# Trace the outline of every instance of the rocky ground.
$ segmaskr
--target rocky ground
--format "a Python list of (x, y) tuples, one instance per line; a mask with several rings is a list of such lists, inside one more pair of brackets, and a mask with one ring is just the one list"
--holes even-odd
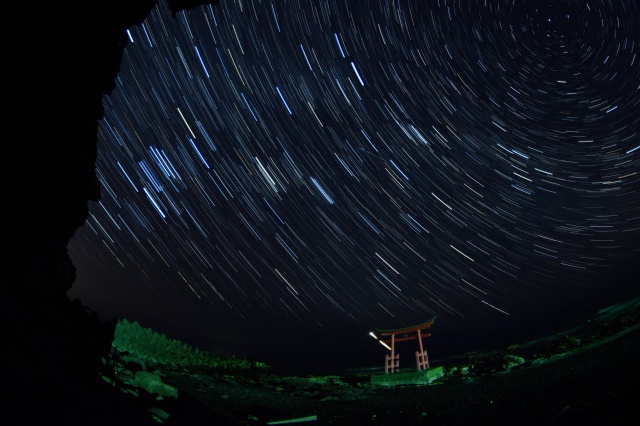
[[(285, 421), (297, 420), (295, 424), (324, 425), (468, 425), (640, 425), (640, 310), (635, 307), (591, 329), (587, 333), (558, 336), (550, 343), (540, 346), (511, 346), (502, 351), (483, 354), (472, 354), (449, 362), (442, 377), (428, 385), (408, 385), (389, 387), (371, 384), (369, 375), (286, 377), (266, 374), (250, 377), (210, 374), (206, 371), (162, 371), (163, 381), (177, 388), (180, 395), (169, 409), (164, 422), (168, 424), (187, 424), (178, 403), (191, 404), (205, 417), (212, 416), (217, 424), (281, 424)], [(203, 423), (192, 417), (188, 424), (212, 424), (203, 419)]]

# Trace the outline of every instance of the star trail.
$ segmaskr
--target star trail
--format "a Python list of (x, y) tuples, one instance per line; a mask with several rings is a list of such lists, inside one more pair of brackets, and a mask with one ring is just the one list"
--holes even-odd
[(90, 216), (68, 247), (79, 274), (72, 293), (105, 315), (118, 315), (174, 330), (174, 334), (228, 341), (309, 332), (320, 340), (351, 331), (364, 336), (373, 327), (391, 328), (422, 322), (436, 315), (433, 334), (486, 326), (512, 331), (543, 315), (558, 319), (614, 290), (621, 278), (615, 272), (633, 265), (640, 250), (640, 8), (625, 0), (337, 1), (222, 1), (172, 15), (161, 1), (141, 26), (128, 29), (129, 40), (113, 93), (104, 97), (105, 115), (99, 126), (97, 171), (103, 198), (90, 206)]

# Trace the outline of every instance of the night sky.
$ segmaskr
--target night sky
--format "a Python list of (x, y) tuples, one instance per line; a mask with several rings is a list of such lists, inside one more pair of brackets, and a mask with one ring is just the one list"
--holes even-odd
[(97, 170), (103, 199), (90, 205), (91, 215), (68, 246), (78, 273), (70, 298), (78, 297), (107, 321), (122, 316), (209, 351), (270, 361), (383, 363), (386, 350), (367, 335), (370, 330), (413, 325), (437, 317), (426, 345), (432, 356), (477, 349), (482, 345), (522, 339), (610, 302), (634, 285), (633, 271), (640, 255), (640, 7), (628, 0), (332, 1), (220, 0), (220, 4), (178, 13), (174, 20), (162, 1), (139, 27), (132, 27), (114, 93), (104, 98), (105, 116), (99, 125)]

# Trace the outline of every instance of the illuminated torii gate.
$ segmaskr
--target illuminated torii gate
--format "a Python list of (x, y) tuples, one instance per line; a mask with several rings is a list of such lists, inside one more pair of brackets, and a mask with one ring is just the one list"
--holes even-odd
[[(419, 344), (419, 350), (415, 352), (417, 370), (425, 370), (429, 368), (429, 363), (427, 353), (423, 346), (422, 337), (429, 337), (431, 333), (422, 333), (422, 330), (429, 328), (435, 320), (435, 316), (431, 319), (423, 323), (413, 326), (397, 329), (376, 329), (381, 337), (388, 337), (385, 339), (378, 340), (383, 344), (392, 352), (385, 355), (385, 374), (392, 373), (399, 369), (399, 355), (395, 351), (395, 343), (403, 341), (413, 340), (417, 339)], [(399, 337), (395, 336), (402, 335)]]

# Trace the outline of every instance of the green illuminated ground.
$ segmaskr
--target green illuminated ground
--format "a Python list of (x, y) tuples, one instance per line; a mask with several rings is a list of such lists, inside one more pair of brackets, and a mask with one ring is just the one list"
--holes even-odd
[[(180, 424), (181, 401), (200, 405), (203, 411), (228, 424), (279, 424), (287, 420), (299, 423), (343, 425), (452, 424), (516, 424), (520, 425), (569, 424), (627, 424), (638, 416), (631, 396), (639, 393), (640, 311), (637, 303), (603, 310), (586, 323), (534, 341), (512, 344), (500, 351), (463, 354), (453, 357), (440, 366), (431, 365), (440, 374), (428, 384), (402, 383), (393, 386), (372, 383), (371, 374), (364, 373), (321, 376), (279, 376), (270, 373), (268, 366), (199, 352), (179, 342), (163, 346), (172, 348), (173, 365), (147, 362), (145, 368), (154, 372), (160, 381), (176, 391), (178, 397), (159, 397), (154, 418), (159, 423)], [(192, 364), (176, 362), (177, 348), (183, 348)], [(162, 355), (154, 353), (155, 361), (162, 361)], [(161, 335), (149, 340), (163, 340)], [(144, 359), (144, 349), (137, 356)]]

